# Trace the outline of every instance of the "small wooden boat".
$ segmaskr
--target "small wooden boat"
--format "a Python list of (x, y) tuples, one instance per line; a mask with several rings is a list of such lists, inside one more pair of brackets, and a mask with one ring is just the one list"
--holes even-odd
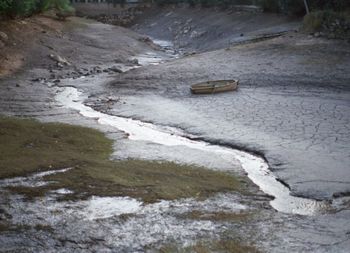
[(219, 80), (215, 81), (209, 81), (192, 85), (191, 88), (191, 92), (194, 94), (209, 94), (236, 90), (238, 87), (238, 80)]

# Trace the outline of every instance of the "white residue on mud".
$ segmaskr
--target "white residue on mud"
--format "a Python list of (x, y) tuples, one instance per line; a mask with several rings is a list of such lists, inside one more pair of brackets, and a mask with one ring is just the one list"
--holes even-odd
[(83, 104), (84, 99), (81, 93), (76, 88), (70, 87), (65, 87), (56, 95), (56, 100), (68, 108), (76, 110), (85, 117), (97, 119), (100, 124), (111, 126), (128, 134), (129, 139), (137, 141), (146, 141), (167, 146), (185, 146), (189, 148), (211, 152), (217, 154), (231, 155), (233, 160), (238, 160), (248, 175), (248, 177), (266, 193), (275, 197), (271, 202), (272, 207), (281, 212), (298, 214), (303, 215), (311, 215), (325, 212), (329, 204), (326, 202), (321, 202), (309, 199), (291, 196), (288, 188), (278, 181), (270, 170), (265, 160), (257, 156), (241, 151), (207, 143), (202, 141), (195, 141), (180, 135), (178, 130), (168, 127), (167, 129), (161, 128), (149, 123), (145, 123), (138, 120), (109, 115), (97, 111)]
[[(163, 49), (164, 53), (163, 54), (158, 52), (151, 52), (151, 51), (141, 54), (137, 55), (130, 60), (137, 60), (139, 65), (141, 66), (154, 65), (159, 65), (159, 64), (171, 59), (174, 59), (178, 57), (178, 55), (174, 49), (174, 47), (173, 43), (169, 41), (152, 39), (153, 43), (157, 45)], [(128, 69), (128, 70), (139, 67), (140, 66), (136, 66)]]
[(87, 203), (87, 208), (83, 211), (86, 215), (89, 220), (109, 218), (115, 216), (123, 214), (128, 214), (138, 212), (141, 208), (142, 202), (138, 201), (138, 200), (127, 197), (97, 197), (93, 196)]
[[(7, 196), (3, 193), (0, 197), (0, 205), (5, 212), (11, 215), (11, 222), (15, 225), (25, 225), (33, 227), (39, 225), (55, 228), (55, 236), (61, 241), (73, 241), (77, 243), (84, 243), (91, 238), (97, 238), (97, 241), (89, 241), (93, 245), (99, 246), (98, 250), (104, 247), (113, 248), (113, 252), (144, 252), (144, 247), (166, 242), (167, 240), (175, 241), (184, 245), (192, 243), (204, 236), (214, 237), (227, 229), (227, 225), (220, 223), (215, 223), (209, 220), (186, 219), (186, 213), (193, 211), (199, 211), (203, 213), (210, 213), (219, 210), (229, 213), (239, 213), (248, 209), (243, 205), (237, 203), (238, 196), (231, 194), (219, 194), (204, 201), (199, 201), (195, 199), (185, 199), (174, 201), (162, 201), (157, 203), (145, 205), (138, 200), (126, 197), (95, 197), (82, 201), (59, 201), (53, 196), (47, 196), (31, 201), (27, 201), (20, 196), (11, 194)], [(40, 247), (46, 244), (45, 240), (41, 242)], [(9, 247), (13, 246), (9, 240)]]
[(157, 65), (164, 61), (164, 58), (159, 56), (159, 54), (151, 52), (146, 52), (148, 53), (138, 55), (133, 59), (136, 59), (140, 65)]
[(18, 177), (7, 179), (0, 180), (0, 187), (16, 186), (33, 187), (38, 187), (46, 185), (49, 182), (42, 181), (43, 177), (59, 173), (63, 173), (67, 171), (73, 169), (71, 168), (66, 168), (64, 169), (47, 171), (43, 172), (36, 173), (30, 176), (26, 177)]

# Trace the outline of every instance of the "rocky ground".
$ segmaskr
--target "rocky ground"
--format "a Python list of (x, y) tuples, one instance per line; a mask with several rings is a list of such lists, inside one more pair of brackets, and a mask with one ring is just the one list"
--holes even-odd
[[(164, 159), (179, 162), (204, 164), (213, 169), (226, 168), (233, 165), (214, 157), (208, 163), (202, 160), (208, 157), (200, 152), (178, 147), (166, 147), (148, 142), (137, 142), (126, 139), (123, 133), (110, 127), (97, 124), (94, 119), (87, 118), (57, 102), (55, 97), (60, 87), (73, 86), (84, 93), (86, 104), (99, 111), (110, 114), (136, 118), (159, 125), (177, 127), (187, 133), (212, 143), (236, 147), (263, 155), (276, 175), (297, 195), (337, 202), (337, 197), (346, 196), (350, 190), (349, 157), (349, 63), (350, 47), (346, 42), (312, 37), (296, 32), (296, 23), (283, 17), (259, 15), (258, 22), (246, 13), (231, 14), (216, 12), (206, 21), (200, 12), (187, 12), (182, 10), (165, 10), (157, 14), (142, 16), (132, 28), (143, 35), (128, 29), (75, 18), (65, 23), (58, 22), (49, 17), (41, 16), (0, 26), (8, 38), (2, 38), (1, 64), (0, 114), (38, 118), (42, 121), (57, 121), (98, 128), (116, 141), (114, 158)], [(73, 216), (58, 215), (53, 221), (44, 206), (57, 205), (50, 198), (27, 203), (24, 209), (11, 206), (13, 216), (24, 224), (32, 226), (43, 220), (54, 230), (48, 234), (44, 228), (4, 232), (0, 236), (4, 252), (45, 252), (49, 249), (72, 251), (101, 250), (106, 252), (143, 251), (165, 248), (174, 253), (173, 241), (180, 242), (180, 248), (188, 242), (185, 238), (206, 240), (215, 238), (218, 230), (222, 238), (250, 241), (259, 251), (274, 252), (346, 252), (349, 247), (349, 203), (342, 200), (341, 206), (323, 214), (304, 216), (276, 212), (268, 204), (268, 200), (254, 185), (249, 185), (253, 197), (230, 196), (238, 203), (257, 213), (254, 219), (244, 222), (227, 221), (196, 223), (174, 219), (183, 213), (183, 206), (195, 205), (194, 210), (207, 203), (196, 204), (184, 202), (164, 203), (156, 207), (151, 206), (138, 210), (135, 218), (125, 220), (120, 216), (83, 224), (78, 220), (85, 215), (78, 211), (92, 203), (68, 204), (68, 209), (76, 211)], [(238, 92), (213, 95), (195, 96), (189, 93), (189, 84), (212, 79), (235, 79), (241, 80)], [(176, 51), (191, 52), (188, 56), (170, 55), (145, 36), (173, 42)], [(144, 58), (157, 56), (164, 62), (142, 67), (137, 63)], [(17, 196), (8, 195), (0, 204), (21, 202)], [(213, 208), (232, 208), (223, 206), (222, 197), (218, 196)], [(233, 19), (238, 30), (219, 25), (226, 24)], [(245, 175), (238, 165), (235, 173)], [(206, 27), (204, 33), (198, 37), (192, 34), (199, 34)], [(117, 235), (120, 243), (114, 241)], [(251, 19), (251, 25), (245, 25)]]

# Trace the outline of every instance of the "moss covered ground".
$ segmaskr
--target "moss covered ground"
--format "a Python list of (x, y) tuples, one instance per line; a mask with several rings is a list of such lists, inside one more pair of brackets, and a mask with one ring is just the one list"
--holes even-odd
[(164, 245), (159, 251), (161, 253), (209, 253), (213, 252), (232, 253), (256, 253), (260, 252), (253, 246), (248, 246), (242, 242), (240, 242), (237, 240), (225, 239), (220, 240), (216, 240), (200, 241), (194, 245), (184, 248), (180, 248), (173, 244)]
[(215, 193), (222, 192), (239, 191), (241, 187), (238, 180), (230, 174), (210, 170), (189, 165), (181, 165), (169, 162), (131, 160), (115, 161), (108, 160), (112, 150), (112, 141), (106, 138), (103, 133), (89, 128), (55, 123), (41, 123), (35, 120), (0, 117), (0, 178), (5, 178), (28, 175), (37, 172), (70, 167), (74, 169), (65, 172), (47, 176), (44, 180), (52, 181), (52, 183), (41, 187), (32, 188), (26, 187), (12, 187), (11, 190), (24, 194), (29, 197), (41, 196), (53, 189), (66, 188), (71, 190), (75, 193), (64, 198), (85, 198), (93, 195), (102, 196), (128, 196), (137, 198), (149, 203), (155, 202), (161, 199), (169, 200), (192, 197), (205, 198)]

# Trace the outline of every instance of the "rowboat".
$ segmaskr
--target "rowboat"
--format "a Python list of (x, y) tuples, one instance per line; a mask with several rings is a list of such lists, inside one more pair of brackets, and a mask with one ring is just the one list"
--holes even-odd
[(209, 81), (196, 84), (192, 85), (191, 88), (191, 92), (194, 94), (209, 94), (236, 90), (238, 87), (238, 80), (218, 80), (216, 81)]

